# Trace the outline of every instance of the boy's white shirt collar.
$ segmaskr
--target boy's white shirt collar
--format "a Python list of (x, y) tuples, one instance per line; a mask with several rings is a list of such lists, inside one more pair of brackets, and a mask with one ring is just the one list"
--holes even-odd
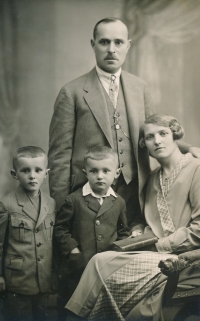
[(88, 182), (83, 186), (82, 190), (83, 196), (86, 196), (90, 194), (94, 197), (97, 198), (101, 205), (102, 205), (103, 201), (103, 198), (107, 197), (111, 195), (115, 197), (116, 199), (117, 197), (117, 196), (111, 187), (110, 186), (106, 194), (101, 197), (95, 194), (91, 188), (89, 182)]

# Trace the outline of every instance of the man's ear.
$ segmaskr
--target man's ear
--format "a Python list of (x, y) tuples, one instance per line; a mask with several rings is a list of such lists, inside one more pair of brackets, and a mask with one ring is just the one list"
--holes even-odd
[(87, 175), (87, 173), (85, 169), (82, 169), (83, 172), (86, 177)]
[(91, 46), (94, 51), (95, 51), (95, 43), (93, 39), (91, 39)]
[(13, 168), (10, 172), (13, 178), (17, 180), (18, 180), (18, 177), (16, 172)]
[(45, 177), (43, 178), (46, 178), (48, 176), (50, 169), (46, 169)]
[(116, 170), (115, 179), (117, 179), (118, 178), (121, 172), (121, 168), (119, 168)]
[(127, 52), (128, 52), (131, 46), (131, 41), (133, 40), (129, 39), (128, 41)]

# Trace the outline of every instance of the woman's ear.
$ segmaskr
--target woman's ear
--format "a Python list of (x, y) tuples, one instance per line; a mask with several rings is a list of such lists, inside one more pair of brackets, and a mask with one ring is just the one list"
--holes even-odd
[(18, 180), (18, 177), (16, 172), (13, 168), (10, 172), (13, 178), (17, 180)]

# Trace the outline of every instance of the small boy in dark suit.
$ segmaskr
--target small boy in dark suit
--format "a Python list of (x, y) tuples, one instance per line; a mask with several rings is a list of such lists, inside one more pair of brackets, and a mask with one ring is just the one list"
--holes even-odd
[(120, 173), (120, 169), (118, 169), (118, 157), (116, 152), (110, 148), (105, 146), (97, 146), (87, 152), (84, 159), (85, 167), (83, 171), (87, 177), (88, 181), (84, 186), (68, 196), (57, 215), (55, 226), (55, 240), (61, 252), (61, 257), (59, 273), (60, 281), (60, 287), (58, 299), (58, 307), (60, 315), (60, 320), (65, 320), (65, 311), (63, 308), (73, 293), (78, 283), (82, 273), (89, 260), (97, 253), (109, 250), (112, 243), (117, 240), (127, 238), (130, 234), (126, 219), (126, 208), (125, 201), (112, 190), (111, 185), (115, 179), (117, 179)]
[(1, 290), (5, 290), (4, 317), (6, 321), (29, 321), (33, 320), (42, 321), (46, 321), (48, 292), (51, 286), (52, 270), (52, 242), (53, 228), (55, 220), (55, 201), (40, 190), (42, 184), (48, 173), (47, 164), (47, 157), (45, 153), (41, 148), (33, 146), (19, 148), (13, 158), (13, 169), (10, 171), (15, 180), (19, 180), (19, 184), (18, 188), (7, 195), (0, 201), (0, 260), (1, 272), (0, 282)]

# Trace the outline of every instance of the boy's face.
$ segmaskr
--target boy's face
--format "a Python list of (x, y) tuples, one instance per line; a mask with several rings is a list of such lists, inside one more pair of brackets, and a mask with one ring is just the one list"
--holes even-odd
[(49, 170), (46, 168), (47, 162), (45, 155), (44, 156), (40, 156), (33, 158), (26, 157), (22, 157), (18, 158), (16, 166), (17, 167), (16, 171), (14, 170), (11, 171), (12, 176), (20, 182), (21, 186), (25, 189), (26, 193), (32, 196), (36, 196), (37, 195), (41, 185), (42, 185), (44, 179), (47, 175)]
[(87, 169), (83, 170), (87, 177), (92, 190), (96, 194), (102, 196), (106, 193), (108, 189), (116, 178), (120, 175), (120, 171), (117, 167), (117, 163), (113, 156), (109, 158), (107, 158), (100, 160), (95, 160), (88, 158), (86, 164), (86, 168)]

